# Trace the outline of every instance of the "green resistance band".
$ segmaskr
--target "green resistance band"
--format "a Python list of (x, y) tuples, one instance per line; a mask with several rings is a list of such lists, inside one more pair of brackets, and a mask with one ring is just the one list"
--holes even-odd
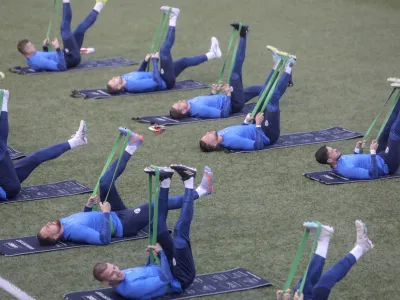
[[(229, 43), (225, 58), (218, 80), (217, 84), (217, 88), (221, 82), (224, 75), (225, 70), (230, 51), (231, 51), (232, 46), (235, 39), (236, 34), (236, 30), (237, 29), (233, 28), (231, 34)], [(239, 26), (241, 30), (242, 24), (243, 23), (239, 23)], [(217, 91), (216, 94), (219, 94), (220, 91)], [(234, 62), (234, 55), (232, 58)], [(237, 45), (238, 47), (238, 42)]]
[[(300, 244), (295, 257), (293, 261), (290, 269), (289, 274), (284, 286), (283, 291), (285, 291), (290, 288), (291, 285), (297, 270), (304, 251), (305, 246), (307, 242), (310, 232), (310, 230), (306, 228), (304, 231)], [(321, 230), (321, 224), (317, 222), (318, 226), (316, 235), (314, 239), (313, 245), (311, 249), (310, 255), (310, 259), (303, 277), (301, 285), (299, 289), (299, 296), (300, 296), (303, 290), (305, 281), (308, 271), (311, 260), (316, 248), (318, 240)]]
[[(379, 112), (364, 135), (364, 140), (367, 140), (369, 137), (376, 124), (382, 113), (387, 105), (389, 101), (392, 97), (396, 89), (397, 88), (394, 88), (389, 96), (389, 97), (381, 108)], [(380, 132), (378, 135), (378, 137), (386, 124), (387, 120), (382, 124)], [(360, 149), (360, 153), (363, 153), (363, 149), (361, 147)], [(392, 109), (387, 117), (388, 119), (392, 110)], [(394, 102), (393, 107), (394, 108), (396, 102)]]
[(252, 117), (254, 118), (258, 112), (264, 111), (269, 102), (271, 98), (277, 83), (278, 82), (280, 77), (279, 78), (281, 68), (284, 66), (288, 58), (287, 58), (280, 60), (277, 67), (274, 71), (271, 77), (271, 78), (264, 89), (258, 101), (251, 114)]
[[(61, 4), (61, 0), (54, 0), (52, 13), (51, 14), (50, 22), (49, 23), (47, 32), (46, 37), (47, 40), (50, 41), (50, 35), (52, 27), (53, 19), (55, 15), (56, 17), (56, 19), (59, 20)], [(50, 51), (54, 50), (51, 45), (50, 43), (48, 46), (48, 48)]]
[[(158, 167), (151, 165), (151, 166), (155, 171), (155, 188), (153, 193), (152, 175), (149, 173), (148, 190), (149, 214), (149, 244), (154, 246), (157, 242), (157, 238), (158, 216), (160, 184), (160, 172)], [(152, 251), (150, 251), (150, 263), (155, 264), (160, 264), (159, 258), (154, 255)], [(152, 203), (154, 198), (154, 206)]]
[[(104, 166), (101, 174), (97, 182), (92, 194), (92, 197), (96, 196), (98, 192), (99, 188), (100, 180), (106, 171), (109, 167), (122, 139), (123, 135), (124, 134), (120, 133), (114, 144), (110, 154)], [(126, 135), (124, 140), (122, 149), (121, 149), (115, 170), (108, 190), (105, 198), (103, 202), (106, 202), (107, 200), (113, 183), (122, 157), (125, 149), (129, 141), (130, 137), (130, 131), (128, 131), (127, 135)], [(113, 236), (115, 233), (115, 229), (113, 224), (111, 220), (110, 221), (111, 232)], [(95, 211), (99, 211), (99, 207), (96, 203), (96, 205), (93, 205), (92, 210)]]
[[(151, 53), (158, 52), (161, 46), (162, 41), (165, 34), (171, 11), (171, 8), (170, 8), (167, 15), (163, 13), (160, 21), (158, 27), (157, 25), (156, 33), (153, 39), (149, 53)], [(148, 62), (146, 69), (147, 73), (149, 71), (150, 67), (150, 62)]]
[(389, 118), (393, 111), (400, 97), (400, 90), (397, 95), (394, 99), (390, 108), (382, 124), (376, 137), (376, 139), (378, 139), (387, 123)]

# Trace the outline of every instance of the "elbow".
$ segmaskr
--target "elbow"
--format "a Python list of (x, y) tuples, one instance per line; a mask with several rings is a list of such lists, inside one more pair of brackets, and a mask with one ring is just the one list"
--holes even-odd
[(109, 238), (105, 238), (101, 239), (101, 245), (105, 246), (110, 244), (111, 242), (111, 237)]

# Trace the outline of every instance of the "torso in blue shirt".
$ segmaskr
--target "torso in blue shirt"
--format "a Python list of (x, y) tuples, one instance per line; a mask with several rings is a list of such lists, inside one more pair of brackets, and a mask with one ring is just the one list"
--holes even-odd
[[(29, 67), (30, 68), (36, 71), (45, 70), (54, 70), (54, 67), (57, 69), (58, 57), (58, 55), (56, 51), (46, 52), (40, 51), (36, 51), (30, 58), (26, 59), (26, 61)], [(61, 55), (64, 56), (63, 52), (61, 50)], [(54, 63), (52, 63), (51, 62), (49, 66), (49, 60)], [(54, 66), (50, 66), (50, 65), (54, 65)]]
[[(104, 213), (95, 211), (97, 212), (83, 212), (77, 213), (65, 218), (59, 220), (64, 226), (64, 231), (61, 239), (66, 241), (70, 241), (80, 243), (98, 244), (102, 244), (99, 237), (100, 233), (104, 220)], [(115, 237), (123, 237), (123, 229), (122, 224), (115, 212), (110, 212), (110, 221), (112, 221), (115, 229)]]
[(166, 84), (162, 79), (161, 87), (154, 81), (152, 72), (138, 72), (134, 72), (128, 73), (121, 76), (127, 82), (124, 90), (134, 93), (147, 92), (158, 90), (166, 90)]
[(125, 279), (116, 287), (113, 288), (117, 293), (128, 299), (150, 299), (167, 294), (167, 287), (169, 286), (168, 293), (176, 293), (183, 292), (179, 282), (175, 279), (170, 282), (165, 282), (160, 279), (160, 267), (156, 265), (147, 265), (149, 266), (126, 269), (122, 271), (125, 275)]
[[(369, 169), (371, 166), (371, 155), (367, 154), (352, 154), (346, 155), (340, 157), (338, 161), (337, 166), (335, 169), (332, 168), (333, 171), (347, 178), (360, 179), (372, 179), (369, 173)], [(378, 172), (379, 176), (383, 176), (388, 174), (388, 167), (385, 163), (383, 159), (378, 155), (376, 155), (377, 164)]]
[[(250, 150), (248, 151), (255, 150), (254, 145), (256, 141), (256, 129), (257, 131), (256, 125), (252, 124), (247, 125), (239, 125), (231, 126), (217, 132), (218, 134), (222, 136), (222, 141), (221, 146), (228, 149), (239, 150)], [(269, 138), (265, 136), (265, 134), (261, 131), (261, 137), (263, 145), (266, 146), (270, 144)]]
[(190, 105), (190, 109), (189, 114), (191, 117), (210, 118), (215, 118), (228, 117), (231, 112), (231, 103), (230, 98), (225, 94), (220, 94), (216, 95), (199, 96), (194, 98), (188, 101)]

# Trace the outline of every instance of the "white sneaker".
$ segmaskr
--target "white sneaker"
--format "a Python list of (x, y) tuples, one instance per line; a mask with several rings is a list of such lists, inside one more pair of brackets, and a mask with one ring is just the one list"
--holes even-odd
[(212, 37), (211, 40), (211, 45), (209, 51), (215, 54), (215, 58), (220, 58), (222, 55), (222, 53), (219, 46), (219, 43), (216, 37)]
[(386, 80), (389, 82), (400, 82), (400, 78), (391, 77)]
[[(334, 228), (326, 225), (322, 225), (321, 223), (321, 231), (318, 240), (330, 239), (332, 236), (334, 232)], [(319, 223), (317, 222), (306, 222), (302, 225), (305, 227), (310, 230), (311, 233), (316, 234)]]
[(86, 124), (84, 120), (82, 120), (81, 119), (79, 128), (74, 135), (71, 136), (71, 140), (74, 140), (74, 147), (84, 145), (88, 143), (87, 136), (86, 137), (87, 128)]
[(180, 13), (180, 9), (178, 8), (172, 8), (168, 6), (164, 6), (160, 7), (160, 10), (162, 11), (166, 14), (168, 14), (168, 13), (171, 8), (171, 11), (169, 17), (170, 19), (176, 17), (174, 18), (178, 18), (178, 17)]
[(374, 247), (371, 241), (369, 240), (368, 235), (368, 231), (366, 225), (360, 220), (356, 220), (355, 223), (357, 235), (356, 241), (356, 245), (359, 245), (363, 250), (363, 254)]
[(400, 81), (398, 82), (393, 82), (391, 85), (391, 87), (398, 88), (400, 88)]

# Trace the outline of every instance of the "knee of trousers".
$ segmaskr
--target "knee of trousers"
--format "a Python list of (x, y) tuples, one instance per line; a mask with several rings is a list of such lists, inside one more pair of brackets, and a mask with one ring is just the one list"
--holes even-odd
[(21, 186), (19, 182), (15, 182), (11, 184), (10, 184), (6, 187), (3, 188), (6, 193), (7, 198), (10, 199), (15, 197), (16, 196), (17, 196), (21, 189)]
[(174, 243), (176, 248), (178, 249), (182, 249), (188, 247), (190, 244), (189, 237), (188, 233), (185, 233), (180, 230), (175, 228), (174, 231)]

